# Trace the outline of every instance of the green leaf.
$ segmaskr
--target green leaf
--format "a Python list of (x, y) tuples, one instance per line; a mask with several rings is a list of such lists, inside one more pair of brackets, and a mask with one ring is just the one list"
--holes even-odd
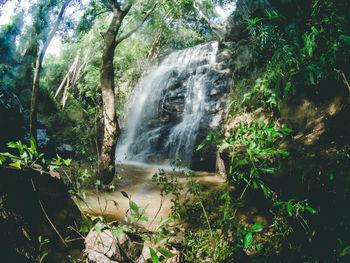
[(344, 248), (339, 255), (339, 257), (343, 257), (347, 255), (348, 254), (350, 254), (350, 246), (349, 246), (345, 248)]
[(121, 193), (124, 197), (129, 199), (129, 198), (128, 194), (124, 191), (121, 191)]
[(13, 155), (7, 152), (2, 154), (4, 155), (2, 156), (6, 156), (11, 158), (20, 159), (20, 157)]
[(101, 185), (101, 181), (100, 180), (96, 180), (95, 184), (99, 186)]
[(317, 213), (316, 212), (316, 210), (309, 206), (306, 206), (305, 209), (309, 212), (313, 214)]
[(11, 142), (7, 143), (8, 148), (17, 148), (18, 150), (19, 146), (19, 143), (17, 142)]
[(18, 169), (21, 169), (21, 161), (16, 161), (16, 162), (9, 164), (9, 165)]
[(279, 150), (279, 153), (286, 156), (289, 156), (291, 154), (288, 152), (283, 150)]
[(154, 262), (152, 263), (159, 263), (159, 258), (155, 251), (150, 247), (149, 248), (150, 252), (152, 261)]
[(203, 142), (199, 144), (195, 150), (195, 152), (200, 150), (201, 149), (205, 146), (205, 143)]
[(0, 166), (3, 165), (6, 160), (6, 157), (2, 154), (0, 152)]
[(132, 209), (135, 214), (138, 214), (139, 208), (136, 203), (130, 200), (129, 203), (130, 208)]
[(261, 232), (259, 231), (263, 230), (263, 225), (257, 222), (258, 223), (255, 223), (251, 228), (253, 233), (254, 232)]
[(143, 221), (149, 222), (147, 221), (149, 220), (147, 216), (143, 216), (138, 220), (142, 222)]
[(274, 168), (262, 168), (261, 170), (267, 173), (274, 174), (276, 169)]
[(261, 251), (262, 247), (263, 248), (262, 244), (257, 244), (256, 247), (257, 251)]
[(289, 215), (292, 216), (292, 205), (289, 203), (287, 203), (286, 206), (286, 210)]
[(66, 166), (70, 166), (72, 159), (64, 159), (63, 162)]
[(48, 252), (46, 252), (41, 256), (40, 261), (41, 263), (48, 254)]
[(331, 172), (329, 175), (329, 180), (332, 181), (334, 180), (334, 176)]
[(267, 187), (261, 182), (260, 185), (261, 188), (265, 196), (265, 197), (269, 198), (271, 196), (272, 192), (272, 190), (271, 190)]
[(282, 202), (278, 201), (274, 203), (273, 206), (278, 206), (282, 205)]
[(85, 218), (82, 223), (80, 227), (79, 232), (84, 233), (88, 233), (92, 227), (92, 223), (93, 224), (91, 219), (89, 218)]
[(35, 140), (33, 136), (31, 136), (30, 141), (30, 148), (34, 151), (35, 151), (37, 147), (36, 146)]
[(118, 237), (120, 233), (121, 234), (123, 232), (123, 228), (124, 227), (120, 226), (114, 231), (113, 230), (113, 235), (114, 237)]
[(158, 247), (157, 250), (159, 252), (165, 257), (167, 258), (171, 258), (175, 255), (174, 254), (167, 250), (161, 247)]
[(214, 134), (210, 133), (206, 136), (206, 140), (209, 141), (211, 141), (213, 137), (213, 135)]
[(254, 141), (250, 143), (249, 149), (254, 149), (256, 147), (256, 143)]
[(245, 235), (244, 240), (244, 248), (248, 248), (250, 245), (252, 241), (252, 232), (249, 232)]
[(101, 222), (97, 222), (94, 227), (95, 231), (99, 233), (100, 233), (103, 227), (103, 226)]
[(241, 166), (249, 164), (247, 163), (249, 162), (245, 159), (241, 160), (240, 160), (236, 162), (235, 161), (235, 166)]
[(342, 40), (348, 44), (350, 44), (350, 37), (345, 35), (341, 35), (340, 34), (339, 39)]

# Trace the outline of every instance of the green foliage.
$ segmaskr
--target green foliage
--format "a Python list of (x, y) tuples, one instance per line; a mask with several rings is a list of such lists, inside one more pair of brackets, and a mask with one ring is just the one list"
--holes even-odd
[[(53, 169), (58, 167), (62, 165), (69, 166), (71, 163), (71, 159), (64, 159), (57, 155), (57, 159), (53, 159), (48, 165), (44, 157), (44, 153), (39, 153), (37, 150), (37, 146), (34, 138), (31, 136), (30, 142), (30, 146), (25, 145), (20, 141), (14, 142), (10, 142), (7, 144), (8, 148), (15, 149), (18, 151), (18, 155), (15, 155), (9, 152), (4, 153), (0, 153), (0, 166), (8, 165), (17, 169), (28, 168), (44, 169), (48, 168)], [(38, 164), (40, 166), (34, 166)]]
[(57, 154), (57, 159), (53, 159), (51, 162), (51, 167), (53, 167), (53, 165), (57, 165), (57, 167), (62, 165), (69, 166), (70, 166), (72, 159), (68, 158), (69, 159), (65, 159), (61, 157)]
[(228, 146), (232, 153), (229, 172), (229, 176), (234, 182), (239, 184), (243, 182), (247, 185), (242, 193), (242, 197), (248, 187), (252, 187), (254, 190), (260, 188), (266, 197), (270, 197), (272, 193), (271, 189), (264, 183), (264, 176), (275, 173), (278, 163), (277, 161), (278, 157), (287, 156), (290, 154), (283, 149), (279, 148), (279, 142), (282, 138), (291, 134), (292, 130), (283, 125), (277, 127), (274, 122), (266, 123), (262, 121), (260, 122), (255, 122), (240, 124), (231, 131), (231, 135), (226, 137), (215, 136), (211, 134), (206, 138), (207, 141), (211, 141), (220, 146), (224, 144)]
[(42, 236), (39, 236), (38, 238), (39, 246), (39, 250), (38, 261), (39, 263), (43, 262), (46, 257), (48, 254), (48, 252), (42, 252), (43, 248), (46, 244), (50, 243), (50, 240), (46, 238), (43, 241)]
[(167, 175), (163, 168), (159, 170), (159, 171), (152, 176), (152, 182), (155, 182), (160, 189), (160, 194), (163, 198), (168, 195), (170, 194), (173, 196), (171, 200), (172, 204), (171, 208), (174, 214), (178, 214), (179, 212), (180, 204), (180, 200), (181, 194), (184, 188), (179, 183), (179, 182), (174, 169), (170, 174), (171, 175)]
[(306, 201), (300, 201), (296, 202), (295, 199), (291, 199), (287, 202), (285, 202), (279, 201), (274, 203), (274, 206), (284, 206), (289, 216), (293, 216), (297, 217), (305, 211), (307, 211), (312, 214), (315, 214), (316, 212), (317, 211), (310, 206), (309, 206)]
[(93, 226), (93, 221), (89, 216), (85, 216), (80, 226), (79, 231), (79, 232), (84, 233), (88, 233), (92, 228), (94, 225)]
[(158, 263), (159, 262), (159, 258), (157, 254), (154, 250), (154, 249), (150, 247), (149, 250), (150, 250), (151, 258), (154, 263)]
[(91, 171), (88, 170), (88, 169), (73, 167), (75, 174), (72, 175), (70, 181), (70, 189), (69, 191), (71, 195), (78, 195), (78, 196), (83, 198), (84, 200), (86, 197), (86, 191), (84, 190), (89, 183), (91, 183), (92, 179)]
[[(244, 99), (244, 104), (250, 107), (256, 107), (274, 105), (279, 105), (282, 100), (290, 98), (299, 94), (306, 94), (312, 99), (317, 101), (327, 99), (335, 92), (341, 94), (346, 92), (346, 87), (333, 69), (339, 69), (345, 71), (346, 75), (350, 73), (345, 70), (350, 56), (348, 39), (350, 32), (348, 13), (349, 3), (345, 1), (321, 1), (315, 0), (310, 2), (295, 1), (292, 7), (285, 3), (276, 3), (279, 9), (266, 9), (262, 16), (256, 17), (254, 13), (246, 20), (246, 24), (253, 58), (253, 62), (249, 68), (250, 72), (258, 72), (256, 80), (249, 88)], [(292, 18), (288, 12), (290, 8), (295, 9), (296, 18)], [(335, 85), (331, 93), (329, 85)], [(240, 82), (238, 73), (236, 84)]]
[(9, 148), (17, 149), (19, 154), (18, 156), (12, 154), (7, 152), (8, 153), (2, 153), (3, 157), (5, 156), (10, 158), (13, 160), (12, 161), (9, 165), (18, 169), (19, 169), (23, 166), (27, 168), (33, 168), (36, 163), (38, 162), (43, 165), (47, 164), (46, 163), (45, 159), (43, 157), (43, 153), (38, 154), (36, 143), (33, 137), (31, 137), (30, 142), (30, 148), (26, 145), (22, 144), (22, 142), (21, 141), (15, 142), (10, 142), (7, 144)]
[(137, 206), (137, 204), (129, 199), (129, 205), (131, 214), (131, 223), (135, 223), (144, 221), (148, 221), (148, 217), (146, 216), (145, 215), (145, 210)]
[[(161, 171), (152, 177), (160, 188), (162, 194), (168, 194), (173, 198), (181, 194), (180, 202), (173, 202), (177, 205), (172, 207), (172, 216), (188, 224), (183, 243), (186, 256), (186, 262), (202, 262), (206, 261), (215, 262), (227, 262), (235, 256), (238, 251), (244, 249), (244, 243), (248, 247), (252, 240), (253, 233), (260, 232), (263, 228), (262, 224), (257, 223), (247, 229), (241, 228), (236, 220), (233, 206), (237, 204), (232, 195), (230, 188), (225, 186), (216, 191), (206, 192), (204, 188), (199, 184), (198, 180), (193, 179), (191, 173), (184, 172), (180, 175), (177, 172), (177, 176), (183, 176), (187, 179), (184, 184), (179, 185), (176, 178), (173, 178), (174, 171), (168, 175)], [(215, 137), (210, 135), (208, 137)]]
[[(279, 160), (290, 154), (279, 146), (284, 137), (291, 135), (292, 130), (283, 125), (279, 126), (272, 122), (251, 122), (237, 125), (234, 129), (230, 131), (230, 135), (225, 137), (217, 134), (210, 133), (202, 143), (197, 147), (198, 151), (206, 144), (210, 142), (227, 148), (231, 154), (231, 159), (228, 177), (229, 184), (218, 191), (206, 194), (196, 181), (190, 179), (185, 185), (185, 189), (192, 197), (189, 202), (183, 202), (179, 204), (179, 216), (194, 227), (201, 225), (198, 230), (194, 229), (195, 233), (187, 233), (185, 241), (186, 253), (188, 262), (201, 262), (210, 260), (212, 262), (226, 262), (233, 257), (237, 258), (237, 252), (244, 250), (262, 250), (263, 246), (260, 240), (260, 232), (264, 232), (264, 225), (256, 223), (247, 227), (240, 224), (236, 217), (238, 208), (245, 204), (243, 198), (248, 188), (261, 189), (266, 198), (273, 198), (272, 191), (266, 183), (267, 176), (276, 174), (279, 167)], [(239, 196), (235, 197), (230, 189), (230, 184), (238, 185), (243, 184), (242, 191)], [(311, 211), (311, 207), (304, 202), (293, 203), (296, 208)], [(208, 224), (208, 228), (204, 228), (204, 223)]]

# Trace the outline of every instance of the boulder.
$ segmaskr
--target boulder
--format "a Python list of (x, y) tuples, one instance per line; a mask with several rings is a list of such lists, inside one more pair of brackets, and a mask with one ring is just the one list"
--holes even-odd
[(93, 227), (85, 239), (85, 253), (90, 261), (95, 263), (99, 263), (134, 262), (138, 258), (141, 253), (143, 246), (143, 242), (138, 238), (122, 231), (116, 238), (113, 234), (113, 229), (112, 229), (105, 224), (98, 233)]
[(245, 21), (250, 15), (263, 13), (265, 9), (269, 8), (271, 6), (268, 0), (238, 0), (236, 3), (236, 9), (226, 21), (225, 20), (224, 29), (225, 35), (223, 40), (227, 42), (235, 42), (241, 40), (247, 36), (246, 29), (246, 25)]

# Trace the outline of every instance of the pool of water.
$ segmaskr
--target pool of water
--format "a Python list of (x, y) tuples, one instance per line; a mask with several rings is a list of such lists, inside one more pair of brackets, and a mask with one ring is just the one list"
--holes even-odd
[[(102, 191), (90, 190), (86, 192), (84, 200), (75, 200), (82, 212), (94, 216), (102, 216), (110, 221), (116, 220), (126, 222), (129, 220), (127, 214), (129, 207), (129, 200), (122, 195), (121, 191), (126, 192), (130, 199), (136, 203), (140, 207), (144, 208), (149, 221), (140, 223), (143, 227), (150, 228), (160, 222), (161, 219), (167, 217), (170, 212), (171, 204), (171, 196), (168, 196), (162, 201), (159, 188), (152, 180), (152, 176), (159, 171), (159, 167), (150, 165), (145, 165), (138, 163), (129, 163), (127, 164), (117, 165), (117, 172), (112, 184), (116, 188), (112, 191)], [(200, 184), (207, 186), (209, 188), (221, 185), (225, 180), (220, 175), (213, 173), (191, 171), (194, 179), (198, 180)], [(186, 183), (186, 178), (182, 171), (178, 169), (174, 170), (170, 167), (160, 167), (167, 174), (174, 173), (178, 179), (179, 183)]]

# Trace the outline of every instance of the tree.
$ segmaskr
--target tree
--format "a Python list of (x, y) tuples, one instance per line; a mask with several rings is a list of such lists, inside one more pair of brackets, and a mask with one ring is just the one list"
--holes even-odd
[[(119, 32), (125, 18), (129, 13), (132, 7), (137, 4), (133, 1), (128, 1), (122, 5), (123, 1), (102, 0), (102, 2), (113, 14), (112, 19), (107, 30), (103, 36), (104, 40), (104, 44), (101, 67), (100, 70), (100, 86), (102, 93), (104, 125), (104, 134), (100, 157), (99, 172), (102, 183), (107, 184), (112, 180), (114, 175), (115, 149), (120, 132), (119, 125), (116, 117), (115, 108), (115, 97), (114, 68), (113, 63), (115, 50), (118, 44), (129, 37), (138, 30), (149, 17), (158, 4), (158, 1), (150, 1), (143, 6), (144, 7), (142, 13), (144, 14), (141, 20), (131, 29), (127, 33)], [(149, 7), (150, 2), (153, 6)], [(138, 19), (134, 17), (133, 19)]]
[(47, 49), (56, 32), (57, 31), (61, 21), (62, 21), (64, 13), (67, 7), (72, 0), (65, 0), (58, 14), (55, 22), (53, 26), (38, 55), (37, 56), (34, 74), (31, 100), (29, 122), (30, 134), (35, 138), (37, 138), (36, 124), (36, 115), (37, 93), (39, 86), (40, 75), (42, 67), (42, 62), (45, 55)]
[(21, 33), (21, 29), (23, 25), (23, 12), (11, 18), (13, 19), (9, 24), (0, 27), (0, 77), (1, 83), (7, 85), (12, 86), (16, 86), (14, 85), (15, 79), (13, 67), (14, 68), (18, 62), (19, 53), (16, 51), (16, 47), (15, 43)]
[(20, 41), (25, 43), (25, 51), (22, 57), (21, 62), (21, 75), (22, 83), (21, 88), (27, 89), (32, 89), (33, 71), (40, 44), (40, 41), (44, 41), (43, 36), (46, 35), (45, 33), (47, 30), (49, 20), (48, 15), (49, 11), (56, 5), (55, 1), (51, 1), (47, 2), (42, 2), (34, 3), (30, 8), (34, 13), (32, 14), (33, 18), (33, 23), (27, 27), (25, 31), (22, 35)]

